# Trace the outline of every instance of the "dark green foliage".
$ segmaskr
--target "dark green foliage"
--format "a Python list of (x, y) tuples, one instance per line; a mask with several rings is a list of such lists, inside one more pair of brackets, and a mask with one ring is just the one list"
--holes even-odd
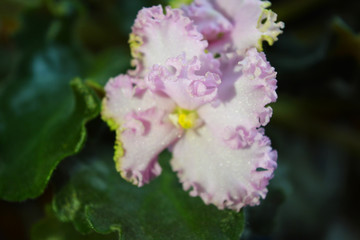
[(116, 239), (116, 234), (112, 234), (104, 235), (95, 233), (87, 234), (82, 234), (75, 230), (71, 223), (65, 223), (58, 220), (52, 211), (50, 206), (48, 206), (47, 209), (46, 217), (35, 224), (34, 225), (31, 231), (31, 240), (46, 240), (50, 239), (65, 240), (111, 240)]
[[(71, 89), (68, 84), (68, 80), (78, 75), (77, 64), (74, 60), (76, 56), (67, 49), (56, 46), (52, 46), (33, 56), (31, 70), (23, 69), (24, 75), (22, 74), (5, 89), (0, 99), (0, 114), (1, 118), (0, 131), (1, 162), (0, 167), (0, 195), (2, 199), (17, 201), (37, 197), (44, 189), (54, 169), (62, 159), (79, 151), (84, 143), (86, 135), (85, 123), (99, 114), (99, 100), (95, 95), (80, 79), (76, 79), (71, 82)], [(66, 65), (60, 65), (64, 60)]]
[[(160, 162), (163, 167), (163, 172), (159, 177), (146, 186), (139, 188), (123, 180), (114, 168), (112, 158), (112, 146), (103, 146), (99, 143), (89, 147), (76, 159), (77, 167), (71, 171), (71, 181), (59, 191), (55, 196), (53, 204), (57, 217), (63, 221), (72, 221), (76, 229), (83, 233), (89, 233), (94, 231), (104, 234), (114, 232), (119, 233), (119, 239), (239, 239), (244, 225), (243, 214), (230, 211), (220, 211), (214, 206), (207, 206), (198, 198), (191, 198), (181, 187), (175, 174), (171, 170), (169, 164), (170, 155), (167, 151), (160, 155)], [(90, 150), (96, 145), (96, 151)]]

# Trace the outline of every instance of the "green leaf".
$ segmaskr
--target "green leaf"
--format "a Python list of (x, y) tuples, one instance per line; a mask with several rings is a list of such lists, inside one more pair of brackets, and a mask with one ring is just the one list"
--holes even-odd
[(78, 79), (73, 80), (69, 88), (69, 80), (80, 74), (80, 66), (77, 60), (77, 54), (69, 49), (58, 46), (50, 46), (44, 50), (25, 59), (20, 65), (17, 76), (7, 87), (0, 96), (0, 198), (11, 201), (18, 201), (36, 197), (42, 193), (53, 171), (60, 161), (66, 157), (76, 153), (81, 149), (86, 137), (85, 123), (99, 114), (99, 101), (95, 94)]
[(123, 180), (116, 171), (112, 160), (113, 150), (110, 144), (104, 148), (95, 143), (96, 147), (92, 147), (82, 152), (82, 156), (77, 158), (78, 168), (72, 172), (69, 184), (62, 188), (54, 197), (53, 206), (57, 216), (63, 221), (72, 221), (77, 229), (85, 234), (94, 231), (104, 234), (118, 231), (119, 239), (216, 239), (239, 239), (244, 227), (244, 216), (242, 212), (238, 213), (228, 210), (220, 211), (214, 205), (206, 206), (200, 198), (194, 198), (182, 189), (175, 173), (170, 170), (169, 161), (171, 155), (167, 152), (162, 153), (159, 158), (163, 169), (162, 174), (146, 186), (139, 188)]
[(52, 211), (49, 205), (46, 210), (47, 213), (45, 217), (32, 226), (31, 233), (31, 240), (55, 240), (53, 239), (60, 240), (112, 240), (116, 238), (115, 234), (106, 235), (102, 235), (94, 233), (85, 235), (80, 233), (74, 229), (73, 224), (69, 223), (60, 222), (56, 217)]
[(121, 73), (125, 74), (126, 70), (130, 68), (130, 54), (129, 49), (125, 49), (120, 47), (116, 48), (112, 48), (108, 49), (97, 55), (92, 64), (93, 66), (88, 73), (87, 78), (103, 86), (104, 86), (111, 77), (115, 77)]
[(126, 74), (126, 70), (130, 69), (130, 52), (123, 48), (117, 47), (119, 48), (111, 48), (106, 50), (95, 56), (92, 62), (92, 66), (86, 77), (87, 79), (86, 84), (95, 91), (100, 98), (105, 97), (104, 87), (109, 79), (117, 76), (120, 74)]

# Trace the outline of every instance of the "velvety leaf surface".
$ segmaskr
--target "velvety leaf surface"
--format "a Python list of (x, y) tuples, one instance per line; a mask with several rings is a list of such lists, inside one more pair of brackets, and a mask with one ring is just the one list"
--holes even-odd
[(68, 82), (80, 73), (77, 54), (69, 49), (55, 45), (51, 45), (42, 50), (29, 56), (21, 63), (14, 80), (9, 83), (0, 96), (0, 197), (6, 200), (17, 201), (36, 197), (42, 193), (54, 169), (62, 159), (79, 151), (85, 141), (85, 123), (99, 114), (99, 101), (92, 91), (83, 84), (81, 80), (77, 79), (71, 82), (71, 89)]
[(54, 215), (50, 206), (47, 210), (47, 216), (42, 219), (35, 224), (33, 226), (31, 230), (31, 239), (34, 240), (55, 240), (53, 239), (60, 240), (109, 240), (117, 238), (114, 232), (114, 234), (103, 235), (95, 233), (89, 234), (82, 234), (75, 230), (71, 223), (65, 223), (58, 220)]
[(95, 145), (82, 152), (81, 156), (77, 158), (78, 167), (71, 174), (70, 182), (55, 195), (53, 206), (57, 216), (63, 221), (72, 221), (77, 229), (85, 234), (94, 230), (99, 233), (119, 232), (119, 239), (222, 239), (239, 239), (243, 230), (244, 222), (244, 214), (230, 211), (221, 211), (213, 206), (207, 206), (198, 198), (193, 198), (183, 191), (175, 174), (171, 170), (169, 165), (170, 153), (164, 152), (160, 157), (160, 162), (163, 168), (163, 173), (156, 179), (146, 186), (139, 188), (123, 180), (116, 171), (112, 159), (113, 150), (111, 144), (104, 147), (94, 144)]

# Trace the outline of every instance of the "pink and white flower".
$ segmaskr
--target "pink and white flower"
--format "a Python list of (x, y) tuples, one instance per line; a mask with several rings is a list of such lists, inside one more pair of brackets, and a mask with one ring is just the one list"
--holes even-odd
[[(195, 1), (192, 5), (178, 9), (166, 8), (164, 12), (161, 6), (142, 9), (137, 16), (130, 39), (135, 70), (110, 79), (105, 88), (106, 96), (103, 101), (102, 117), (116, 133), (115, 160), (117, 169), (125, 179), (138, 186), (142, 186), (161, 173), (161, 168), (157, 161), (158, 154), (165, 149), (172, 151), (171, 167), (176, 171), (184, 189), (190, 191), (190, 196), (200, 196), (206, 204), (214, 204), (220, 209), (228, 208), (239, 211), (245, 205), (256, 205), (266, 196), (268, 183), (276, 167), (277, 152), (271, 148), (269, 139), (264, 134), (263, 126), (267, 124), (272, 114), (272, 109), (266, 105), (276, 100), (276, 73), (266, 60), (264, 53), (256, 51), (256, 45), (262, 37), (258, 33), (258, 39), (248, 40), (256, 37), (246, 35), (250, 30), (245, 30), (244, 42), (228, 41), (229, 47), (216, 58), (208, 51), (211, 44), (221, 45), (215, 37), (220, 33), (227, 33), (230, 38), (240, 33), (235, 33), (240, 27), (237, 21), (239, 17), (234, 16), (215, 0), (205, 1)], [(260, 6), (264, 2), (245, 0), (239, 4), (252, 9), (253, 5)], [(250, 23), (255, 17), (251, 15), (246, 21), (247, 27), (251, 28)], [(257, 22), (263, 13), (259, 11)], [(228, 49), (237, 49), (231, 53)]]

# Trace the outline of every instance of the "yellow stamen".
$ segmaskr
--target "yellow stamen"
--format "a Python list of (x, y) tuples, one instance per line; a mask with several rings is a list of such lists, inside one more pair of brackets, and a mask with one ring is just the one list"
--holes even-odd
[(179, 113), (178, 121), (179, 125), (185, 129), (189, 129), (193, 127), (195, 123), (196, 119), (195, 113), (185, 114), (186, 113), (181, 113), (180, 115)]
[(178, 108), (174, 111), (175, 112), (169, 115), (170, 119), (174, 124), (183, 128), (184, 129), (190, 129), (196, 126), (196, 124), (198, 116), (196, 112), (180, 108)]

